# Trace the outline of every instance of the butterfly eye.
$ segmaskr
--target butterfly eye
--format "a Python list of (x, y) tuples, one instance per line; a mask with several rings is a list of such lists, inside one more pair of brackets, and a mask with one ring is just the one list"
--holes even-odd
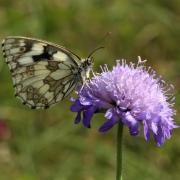
[(87, 63), (88, 67), (90, 64), (91, 66), (93, 62), (93, 58), (92, 57), (87, 59)]

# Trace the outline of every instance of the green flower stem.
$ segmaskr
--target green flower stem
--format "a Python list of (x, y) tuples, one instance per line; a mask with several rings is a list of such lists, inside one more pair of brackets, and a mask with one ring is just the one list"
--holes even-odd
[(116, 171), (116, 180), (122, 180), (122, 147), (123, 131), (123, 124), (121, 123), (118, 124), (117, 137), (117, 155), (116, 159), (117, 157), (116, 168), (117, 168)]

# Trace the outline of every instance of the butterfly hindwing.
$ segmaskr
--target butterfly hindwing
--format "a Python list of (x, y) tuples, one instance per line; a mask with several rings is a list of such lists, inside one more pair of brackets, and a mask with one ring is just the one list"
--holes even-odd
[(2, 44), (3, 54), (9, 67), (12, 74), (13, 82), (15, 90), (15, 95), (25, 104), (26, 104), (32, 108), (47, 108), (52, 105), (60, 101), (70, 93), (75, 87), (78, 82), (77, 75), (76, 77), (78, 66), (78, 59), (75, 59), (72, 53), (63, 47), (54, 44), (39, 40), (35, 39), (20, 37), (9, 37), (4, 39)]

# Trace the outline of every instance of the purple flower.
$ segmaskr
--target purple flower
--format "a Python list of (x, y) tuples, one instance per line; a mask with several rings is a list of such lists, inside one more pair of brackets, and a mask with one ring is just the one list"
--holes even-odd
[[(107, 120), (99, 129), (100, 132), (104, 132), (108, 130), (118, 123), (122, 123), (128, 127), (131, 135), (135, 136), (139, 134), (140, 124), (143, 124), (144, 128), (144, 136), (146, 140), (150, 140), (150, 134), (153, 134), (155, 140), (158, 146), (162, 145), (166, 138), (170, 139), (173, 128), (177, 128), (173, 120), (173, 115), (175, 115), (175, 111), (173, 108), (175, 96), (170, 97), (169, 93), (172, 89), (172, 85), (168, 85), (159, 77), (156, 74), (150, 67), (146, 68), (144, 65), (145, 61), (141, 61), (140, 56), (137, 64), (131, 63), (127, 65), (125, 60), (121, 60), (117, 61), (117, 65), (110, 72), (106, 65), (102, 68), (102, 74), (95, 74), (91, 80), (81, 89), (78, 90), (78, 98), (71, 100), (75, 103), (71, 107), (71, 112), (77, 112), (77, 116), (74, 123), (79, 123), (82, 119), (84, 126), (90, 128), (90, 123), (94, 113), (105, 112), (105, 117)], [(80, 117), (82, 113), (83, 117)]]

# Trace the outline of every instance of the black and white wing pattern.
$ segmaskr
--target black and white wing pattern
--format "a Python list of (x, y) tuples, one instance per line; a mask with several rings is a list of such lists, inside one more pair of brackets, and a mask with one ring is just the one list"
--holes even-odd
[(79, 68), (79, 59), (70, 51), (65, 48), (49, 42), (23, 37), (8, 37), (2, 41), (2, 46), (3, 54), (10, 69), (12, 76), (14, 86), (15, 90), (15, 94), (22, 102), (22, 103), (27, 105), (33, 109), (37, 109), (40, 108), (44, 109), (49, 107), (64, 99), (75, 87), (79, 81), (78, 66)]

